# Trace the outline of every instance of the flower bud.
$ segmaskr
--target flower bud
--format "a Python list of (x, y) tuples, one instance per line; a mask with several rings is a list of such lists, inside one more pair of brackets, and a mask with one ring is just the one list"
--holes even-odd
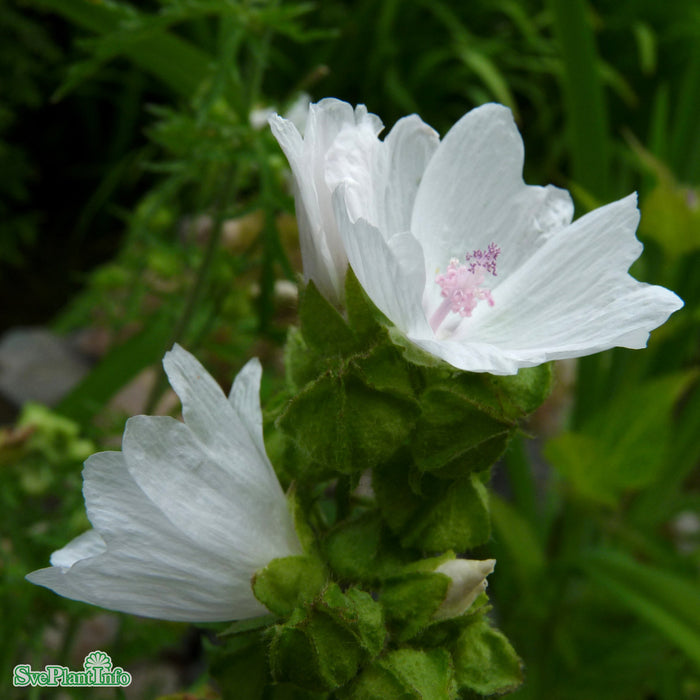
[(451, 579), (445, 599), (432, 618), (438, 620), (446, 619), (462, 615), (472, 604), (481, 592), (487, 588), (486, 577), (493, 572), (496, 560), (492, 559), (484, 560), (453, 559), (442, 564), (435, 569), (436, 573), (441, 573), (446, 575)]

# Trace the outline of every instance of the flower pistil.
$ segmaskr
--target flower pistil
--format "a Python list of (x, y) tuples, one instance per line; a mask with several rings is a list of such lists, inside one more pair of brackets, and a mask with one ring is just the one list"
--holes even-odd
[(470, 317), (480, 300), (486, 300), (489, 306), (493, 306), (494, 302), (490, 289), (483, 287), (487, 274), (496, 276), (496, 260), (501, 251), (497, 245), (491, 242), (485, 251), (478, 249), (465, 256), (466, 264), (460, 264), (458, 259), (452, 258), (449, 262), (446, 273), (436, 275), (435, 281), (441, 288), (441, 295), (444, 299), (429, 321), (432, 329), (435, 333), (450, 311), (457, 313), (462, 317)]

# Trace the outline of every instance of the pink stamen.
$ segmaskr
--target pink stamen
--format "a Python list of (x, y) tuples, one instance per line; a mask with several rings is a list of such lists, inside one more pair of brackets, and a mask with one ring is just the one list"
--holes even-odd
[(491, 307), (495, 304), (490, 290), (481, 286), (484, 282), (487, 273), (496, 276), (496, 260), (501, 251), (495, 243), (491, 243), (485, 251), (475, 250), (466, 256), (467, 265), (461, 265), (458, 260), (453, 258), (450, 262), (445, 273), (436, 275), (435, 282), (441, 286), (441, 295), (444, 299), (429, 321), (435, 333), (450, 311), (457, 313), (463, 317), (470, 317), (480, 301), (485, 300)]

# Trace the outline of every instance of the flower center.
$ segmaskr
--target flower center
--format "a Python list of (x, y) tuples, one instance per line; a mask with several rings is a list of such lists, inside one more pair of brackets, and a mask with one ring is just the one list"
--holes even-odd
[(470, 254), (466, 254), (466, 264), (462, 266), (456, 258), (451, 259), (445, 273), (436, 275), (435, 281), (441, 288), (441, 295), (444, 299), (430, 319), (431, 327), (435, 333), (450, 311), (457, 313), (463, 317), (470, 317), (480, 300), (486, 300), (491, 307), (494, 303), (490, 289), (483, 287), (487, 273), (496, 277), (496, 260), (501, 251), (497, 245), (491, 242), (486, 250), (475, 250)]

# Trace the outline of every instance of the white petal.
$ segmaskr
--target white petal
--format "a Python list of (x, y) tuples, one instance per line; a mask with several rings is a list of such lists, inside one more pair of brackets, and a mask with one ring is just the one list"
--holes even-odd
[[(235, 378), (229, 396), (229, 400), (240, 421), (247, 429), (253, 442), (260, 447), (264, 456), (264, 444), (262, 414), (260, 402), (260, 385), (262, 373), (262, 368), (257, 357), (248, 361)], [(296, 292), (296, 286), (292, 287)]]
[[(197, 429), (169, 418), (135, 417), (126, 424), (123, 453), (103, 452), (89, 457), (84, 470), (84, 492), (88, 515), (95, 528), (52, 555), (52, 567), (31, 573), (27, 578), (62, 595), (120, 611), (171, 620), (204, 621), (239, 619), (266, 612), (252, 594), (250, 580), (254, 572), (268, 564), (271, 559), (301, 552), (284, 496), (263, 449), (259, 400), (256, 395), (260, 379), (260, 363), (251, 360), (234, 383), (229, 403), (214, 381), (191, 355), (176, 346), (165, 361), (171, 381), (183, 398), (185, 417)], [(208, 421), (216, 421), (216, 410), (225, 416), (218, 429), (228, 428), (228, 437), (213, 439)]]
[(50, 558), (51, 565), (55, 567), (69, 568), (77, 561), (103, 553), (106, 549), (106, 545), (100, 534), (95, 530), (89, 530), (74, 539), (61, 549), (53, 552)]
[(161, 619), (196, 622), (242, 619), (266, 613), (266, 609), (253, 597), (249, 581), (244, 582), (230, 577), (223, 581), (217, 578), (206, 564), (184, 552), (176, 559), (167, 559), (159, 549), (155, 558), (152, 547), (137, 539), (131, 542), (110, 547), (108, 552), (78, 561), (67, 569), (54, 566), (33, 572), (26, 577), (31, 582), (48, 588), (65, 597), (128, 613)]
[[(236, 463), (260, 466), (260, 473), (256, 476), (261, 483), (266, 477), (268, 488), (279, 491), (279, 485), (275, 474), (265, 455), (261, 432), (257, 433), (258, 439), (254, 440), (249, 430), (250, 420), (242, 418), (227, 399), (217, 383), (195, 357), (176, 344), (165, 356), (163, 364), (170, 383), (182, 402), (184, 419), (188, 427), (207, 449), (217, 452), (222, 458), (219, 462), (220, 467), (234, 471)], [(228, 460), (225, 455), (235, 455), (235, 460)], [(261, 418), (258, 404), (258, 417), (261, 423)], [(258, 418), (250, 417), (253, 422)]]
[(387, 240), (397, 233), (404, 233), (410, 230), (411, 213), (417, 190), (426, 166), (439, 142), (438, 134), (417, 116), (413, 115), (399, 120), (383, 142), (379, 141), (372, 129), (343, 129), (335, 140), (328, 153), (326, 164), (326, 181), (331, 192), (341, 184), (346, 185), (345, 198), (351, 220), (364, 219), (376, 227)]
[[(440, 144), (428, 165), (417, 193), (411, 226), (411, 230), (423, 246), (426, 262), (426, 276), (431, 280), (438, 269), (444, 271), (451, 257), (463, 260), (465, 255), (476, 249), (484, 249), (493, 241), (501, 248), (496, 283), (505, 278), (532, 252), (553, 229), (570, 223), (573, 210), (568, 193), (558, 189), (526, 186), (522, 178), (524, 151), (522, 140), (509, 110), (501, 105), (488, 104), (471, 111), (455, 124)], [(439, 293), (430, 288), (429, 295), (433, 302)]]
[(436, 131), (426, 124), (415, 114), (398, 120), (384, 141), (385, 147), (388, 151), (389, 167), (389, 175), (386, 191), (385, 209), (386, 213), (385, 227), (393, 233), (410, 231), (412, 212), (417, 192), (429, 162), (439, 145), (439, 136)]
[(397, 234), (387, 242), (376, 228), (363, 219), (351, 222), (344, 200), (344, 185), (335, 190), (333, 198), (338, 222), (350, 263), (360, 283), (374, 303), (403, 332), (429, 333), (429, 327), (422, 309), (421, 300), (425, 283), (422, 251), (416, 240), (409, 233)]
[[(84, 492), (89, 519), (95, 528), (52, 555), (51, 564), (68, 568), (81, 559), (89, 559), (62, 578), (52, 574), (42, 574), (42, 581), (31, 580), (54, 589), (58, 593), (112, 609), (161, 618), (168, 609), (166, 619), (231, 619), (246, 614), (260, 614), (260, 608), (251, 591), (250, 578), (255, 569), (249, 558), (240, 555), (236, 536), (229, 538), (229, 547), (223, 556), (208, 540), (195, 541), (172, 523), (140, 489), (129, 473), (122, 452), (103, 452), (89, 457), (84, 470)], [(199, 602), (192, 608), (193, 592), (202, 588)], [(159, 582), (154, 597), (147, 594), (155, 581)], [(197, 491), (198, 485), (193, 481), (189, 491)], [(130, 580), (124, 584), (124, 572), (129, 572)], [(203, 609), (204, 601), (210, 601), (210, 610)], [(115, 577), (117, 581), (111, 585), (108, 580)]]
[(203, 542), (224, 558), (234, 545), (240, 557), (250, 564), (251, 572), (265, 565), (270, 559), (290, 554), (289, 541), (293, 532), (284, 497), (278, 484), (272, 487), (266, 473), (268, 466), (258, 458), (251, 462), (251, 455), (219, 451), (201, 443), (185, 425), (168, 418), (138, 416), (129, 420), (125, 432), (123, 448), (129, 471), (138, 485), (174, 525), (194, 541)]
[(667, 289), (638, 282), (627, 273), (629, 266), (641, 254), (642, 246), (634, 235), (640, 215), (636, 207), (636, 194), (593, 211), (552, 237), (494, 292), (495, 308), (486, 308), (463, 324), (455, 338), (468, 342), (470, 337), (498, 346), (504, 353), (528, 364), (537, 364), (547, 360), (585, 355), (617, 346), (640, 348), (645, 346), (649, 332), (664, 322), (671, 313), (682, 306), (682, 301)]
[(376, 136), (383, 127), (378, 117), (368, 113), (363, 104), (354, 109), (347, 103), (329, 98), (310, 106), (303, 140), (294, 126), (277, 115), (269, 120), (272, 130), (288, 158), (295, 180), (295, 198), (305, 279), (314, 281), (321, 292), (333, 303), (340, 305), (343, 295), (343, 283), (348, 260), (341, 243), (333, 214), (330, 191), (325, 181), (325, 164), (327, 152), (342, 129), (347, 127), (367, 129)]

